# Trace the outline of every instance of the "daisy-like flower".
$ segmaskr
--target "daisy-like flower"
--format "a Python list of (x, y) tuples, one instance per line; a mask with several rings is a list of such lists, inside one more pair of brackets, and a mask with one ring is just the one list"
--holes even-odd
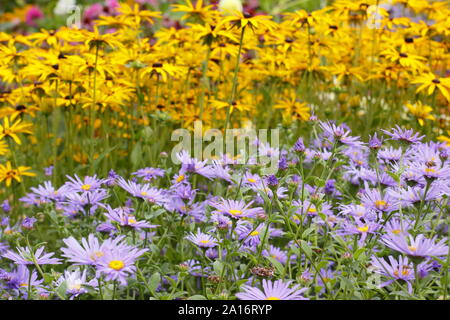
[(250, 217), (251, 218), (256, 217), (257, 214), (264, 214), (264, 210), (262, 207), (252, 208), (249, 207), (253, 204), (253, 201), (247, 204), (242, 200), (228, 200), (223, 198), (217, 202), (211, 202), (210, 205), (218, 210), (217, 212), (230, 216), (235, 219), (246, 218)]
[[(2, 257), (7, 258), (13, 260), (16, 264), (21, 265), (30, 265), (35, 263), (39, 265), (52, 264), (59, 264), (61, 263), (60, 259), (51, 257), (55, 254), (53, 253), (44, 253), (44, 248), (43, 246), (39, 248), (34, 252), (35, 253), (31, 252), (29, 248), (17, 247), (17, 253), (9, 249)], [(34, 254), (34, 259), (32, 258)]]
[(92, 176), (94, 177), (87, 176), (82, 180), (76, 175), (75, 174), (74, 178), (69, 176), (66, 177), (70, 180), (70, 182), (66, 182), (65, 186), (70, 190), (78, 192), (84, 192), (93, 191), (101, 187), (101, 186), (105, 181), (102, 179), (98, 179), (96, 175)]
[(404, 236), (399, 236), (388, 234), (381, 238), (381, 241), (388, 247), (399, 252), (415, 257), (420, 257), (424, 258), (434, 256), (438, 257), (441, 256), (447, 256), (449, 248), (446, 244), (446, 238), (441, 239), (440, 241), (436, 243), (436, 236), (431, 239), (424, 238), (424, 235), (420, 234), (415, 238), (410, 235), (408, 237)]
[(388, 194), (382, 195), (378, 189), (372, 189), (366, 188), (365, 192), (361, 197), (361, 201), (365, 207), (382, 212), (391, 212), (397, 209), (398, 205), (397, 201)]
[(414, 133), (413, 129), (408, 130), (406, 129), (402, 129), (400, 126), (396, 125), (396, 127), (392, 129), (392, 132), (382, 129), (381, 131), (385, 133), (387, 135), (391, 137), (390, 140), (402, 141), (407, 143), (410, 144), (414, 144), (420, 142), (424, 137), (425, 136), (420, 136), (418, 132)]
[(376, 232), (379, 228), (381, 226), (377, 223), (373, 222), (363, 222), (358, 219), (353, 223), (347, 223), (343, 224), (342, 229), (342, 230), (337, 232), (340, 234), (345, 235), (361, 235), (359, 242), (360, 247), (364, 242), (368, 234), (372, 234)]
[(299, 285), (289, 288), (291, 281), (283, 282), (281, 279), (274, 282), (264, 279), (262, 281), (263, 291), (258, 288), (252, 287), (248, 285), (241, 286), (242, 292), (236, 294), (236, 297), (241, 300), (308, 300), (301, 295), (308, 289), (307, 288), (299, 289)]
[(69, 295), (71, 300), (79, 296), (80, 295), (88, 292), (84, 286), (90, 286), (95, 287), (97, 284), (97, 280), (86, 281), (87, 273), (87, 269), (82, 272), (78, 269), (76, 271), (70, 271), (66, 270), (63, 275), (55, 282), (55, 286), (58, 287), (65, 283), (66, 287), (66, 294)]
[(177, 181), (180, 177), (180, 175), (184, 176), (188, 173), (193, 173), (201, 175), (209, 179), (216, 177), (214, 170), (211, 166), (207, 165), (208, 160), (200, 161), (194, 158), (190, 157), (187, 151), (183, 150), (177, 156), (178, 160), (181, 162), (182, 166)]
[(389, 280), (381, 284), (380, 283), (380, 287), (384, 287), (388, 285), (397, 280), (402, 280), (406, 282), (410, 293), (412, 292), (412, 286), (410, 282), (415, 279), (414, 271), (412, 262), (409, 261), (407, 257), (400, 256), (397, 261), (393, 256), (388, 256), (389, 262), (382, 258), (379, 258), (373, 255), (371, 259), (371, 264), (374, 272), (385, 276), (391, 279)]
[(125, 236), (120, 236), (114, 239), (108, 239), (101, 243), (99, 241), (93, 234), (90, 234), (87, 239), (82, 237), (81, 244), (73, 237), (68, 238), (63, 240), (67, 247), (61, 248), (64, 254), (61, 256), (68, 258), (72, 262), (78, 265), (97, 265), (99, 258), (104, 256), (106, 252), (112, 250), (112, 248), (127, 249), (132, 248), (126, 244), (122, 241)]
[(359, 137), (353, 137), (349, 135), (351, 131), (346, 129), (343, 125), (337, 126), (335, 124), (328, 121), (329, 122), (320, 122), (320, 125), (323, 130), (326, 137), (332, 142), (336, 140), (343, 144), (351, 146), (362, 146), (363, 143), (359, 140)]
[(106, 217), (112, 221), (118, 222), (120, 226), (125, 226), (130, 227), (135, 229), (150, 228), (156, 228), (156, 225), (152, 225), (145, 221), (137, 221), (135, 216), (132, 214), (130, 209), (126, 207), (112, 209), (109, 205), (106, 208), (107, 212), (104, 213)]
[(152, 187), (148, 184), (141, 185), (132, 181), (127, 181), (121, 177), (117, 181), (118, 185), (132, 195), (132, 196), (137, 197), (155, 204), (162, 205), (166, 202), (166, 198), (161, 190)]
[(390, 219), (386, 224), (384, 230), (389, 234), (392, 236), (406, 236), (409, 234), (408, 232), (412, 225), (411, 221), (406, 220), (394, 219)]
[(31, 288), (40, 286), (44, 280), (38, 280), (38, 276), (36, 271), (32, 272), (31, 277), (29, 268), (24, 265), (18, 265), (17, 269), (11, 272), (7, 272), (3, 273), (0, 270), (0, 280), (3, 280), (5, 282), (6, 288), (14, 290), (27, 289), (29, 284)]
[(127, 278), (131, 275), (135, 273), (136, 269), (134, 264), (137, 259), (149, 249), (141, 249), (130, 247), (117, 247), (105, 252), (105, 255), (100, 258), (97, 262), (97, 271), (101, 274), (105, 275), (105, 281), (119, 281), (120, 284), (125, 286), (127, 283)]
[(217, 244), (216, 240), (211, 236), (202, 232), (198, 229), (196, 234), (192, 233), (189, 234), (186, 238), (186, 239), (190, 241), (196, 245), (202, 248), (208, 248), (215, 247)]
[(141, 169), (131, 174), (144, 179), (143, 180), (145, 181), (150, 181), (158, 177), (163, 177), (165, 172), (165, 170), (158, 168), (147, 167), (142, 169)]
[(277, 247), (270, 245), (269, 248), (269, 250), (265, 249), (262, 251), (262, 255), (265, 257), (271, 257), (283, 264), (286, 264), (288, 256), (287, 256), (286, 252)]

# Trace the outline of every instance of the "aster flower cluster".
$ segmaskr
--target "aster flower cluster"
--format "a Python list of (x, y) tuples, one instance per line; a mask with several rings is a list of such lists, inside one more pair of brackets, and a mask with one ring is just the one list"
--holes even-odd
[[(352, 286), (357, 298), (380, 297), (398, 297), (435, 298), (447, 291), (441, 286), (449, 256), (448, 217), (450, 190), (450, 160), (445, 156), (450, 150), (444, 143), (427, 142), (415, 132), (398, 127), (373, 134), (367, 144), (344, 124), (315, 121), (312, 136), (297, 139), (275, 151), (264, 145), (265, 154), (277, 159), (280, 154), (285, 160), (275, 174), (263, 175), (256, 164), (239, 165), (223, 154), (213, 161), (194, 159), (185, 150), (177, 155), (181, 165), (168, 168), (147, 167), (133, 172), (130, 177), (111, 171), (107, 177), (70, 175), (59, 188), (48, 180), (33, 188), (21, 201), (25, 218), (10, 220), (7, 216), (11, 209), (9, 202), (2, 203), (3, 216), (0, 220), (0, 294), (19, 299), (86, 299), (96, 297), (126, 298), (131, 290), (139, 298), (172, 299), (204, 294), (204, 285), (215, 289), (206, 298), (255, 299), (280, 300), (327, 299), (341, 294), (342, 282)], [(377, 278), (377, 290), (357, 284)], [(420, 290), (431, 283), (440, 288), (437, 292)]]

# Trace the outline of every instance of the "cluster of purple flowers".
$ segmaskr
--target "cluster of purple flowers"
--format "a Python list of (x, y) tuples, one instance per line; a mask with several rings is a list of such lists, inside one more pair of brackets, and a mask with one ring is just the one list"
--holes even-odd
[[(443, 232), (447, 227), (450, 191), (450, 148), (443, 143), (427, 142), (416, 132), (398, 127), (374, 134), (366, 144), (345, 125), (318, 121), (309, 145), (300, 137), (290, 148), (274, 148), (258, 142), (259, 149), (265, 156), (283, 159), (276, 174), (264, 176), (254, 160), (240, 166), (227, 154), (213, 161), (194, 159), (185, 150), (177, 155), (181, 164), (178, 171), (149, 167), (134, 171), (130, 180), (111, 170), (106, 178), (67, 176), (67, 181), (58, 188), (48, 181), (34, 188), (21, 200), (31, 214), (13, 225), (7, 218), (0, 219), (0, 267), (0, 290), (11, 296), (25, 297), (32, 291), (48, 295), (53, 288), (65, 285), (67, 297), (74, 298), (101, 291), (101, 282), (114, 282), (124, 286), (139, 283), (142, 288), (148, 287), (145, 278), (160, 269), (175, 282), (185, 273), (196, 280), (194, 287), (201, 285), (200, 278), (205, 277), (222, 285), (224, 276), (246, 282), (235, 290), (234, 296), (240, 299), (304, 299), (334, 293), (336, 281), (348, 275), (348, 270), (342, 267), (348, 260), (357, 265), (363, 278), (375, 273), (384, 278), (379, 288), (387, 288), (394, 282), (405, 286), (407, 293), (414, 294), (412, 283), (421, 279), (440, 279), (443, 269), (441, 264), (449, 255), (448, 240)], [(32, 214), (39, 210), (64, 223), (53, 227), (65, 229), (59, 242), (48, 245), (55, 252), (45, 253), (43, 247), (13, 247), (12, 235), (31, 232), (45, 224)], [(60, 263), (66, 268), (51, 286), (45, 286), (33, 267)], [(157, 291), (162, 293), (172, 281), (164, 277)], [(10, 204), (4, 201), (2, 208), (5, 214), (11, 210)], [(313, 264), (314, 259), (322, 259), (318, 271)], [(58, 251), (65, 260), (53, 257)], [(263, 277), (260, 287), (258, 277)]]

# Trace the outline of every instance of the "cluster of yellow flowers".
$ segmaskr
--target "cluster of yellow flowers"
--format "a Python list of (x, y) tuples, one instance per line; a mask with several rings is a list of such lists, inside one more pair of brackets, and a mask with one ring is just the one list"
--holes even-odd
[[(268, 125), (282, 121), (286, 126), (295, 121), (307, 121), (311, 115), (326, 111), (320, 109), (324, 105), (330, 110), (363, 105), (362, 98), (370, 99), (376, 88), (406, 101), (399, 102), (423, 125), (426, 120), (436, 120), (432, 113), (439, 105), (442, 114), (449, 113), (450, 79), (447, 75), (450, 65), (449, 45), (450, 27), (450, 9), (447, 1), (399, 0), (390, 1), (424, 18), (417, 21), (407, 17), (391, 18), (388, 11), (379, 6), (383, 1), (368, 0), (362, 1), (341, 0), (323, 9), (310, 13), (302, 10), (284, 14), (278, 20), (266, 15), (253, 16), (237, 11), (222, 13), (198, 0), (195, 5), (188, 0), (185, 5), (173, 5), (172, 12), (183, 12), (184, 28), (155, 28), (162, 13), (139, 9), (138, 5), (120, 4), (119, 15), (99, 18), (92, 31), (67, 26), (57, 30), (46, 30), (25, 36), (0, 33), (0, 80), (4, 83), (0, 98), (0, 115), (3, 119), (0, 138), (0, 154), (8, 153), (5, 138), (20, 144), (18, 133), (32, 133), (30, 119), (36, 118), (38, 139), (54, 140), (54, 162), (62, 155), (61, 147), (78, 162), (87, 162), (86, 151), (78, 137), (80, 132), (90, 137), (125, 138), (133, 140), (136, 127), (149, 125), (154, 119), (172, 121), (188, 128), (197, 120), (204, 121), (204, 128), (243, 124), (250, 119)], [(13, 174), (10, 163), (0, 169), (0, 180), (25, 174), (25, 168), (19, 167)], [(371, 104), (365, 103), (365, 112), (370, 112)], [(423, 19), (434, 22), (428, 24)]]

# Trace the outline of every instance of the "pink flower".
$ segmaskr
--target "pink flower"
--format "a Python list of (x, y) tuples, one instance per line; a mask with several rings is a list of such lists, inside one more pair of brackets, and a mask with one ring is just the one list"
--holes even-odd
[(44, 15), (40, 9), (40, 8), (36, 6), (33, 6), (29, 8), (29, 9), (26, 13), (25, 17), (25, 21), (28, 26), (31, 26), (36, 27), (37, 25), (35, 22), (35, 20), (40, 19), (44, 17)]

